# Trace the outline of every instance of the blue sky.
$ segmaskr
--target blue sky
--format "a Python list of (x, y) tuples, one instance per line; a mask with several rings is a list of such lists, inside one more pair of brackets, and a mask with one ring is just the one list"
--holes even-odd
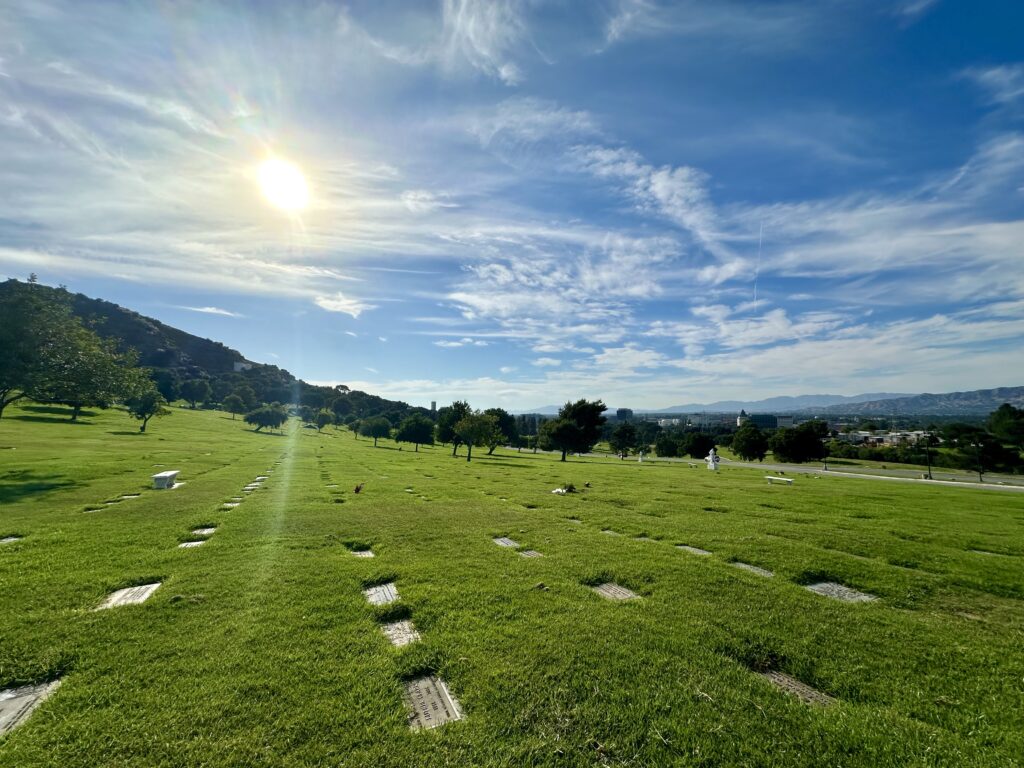
[[(947, 0), (604, 0), (287, 3), (66, 3), (38, 0), (4, 5), (0, 36), (0, 275), (40, 279), (121, 304), (317, 382), (343, 383), (420, 405), (466, 397), (476, 407), (531, 408), (586, 396), (645, 410), (692, 402), (820, 392), (937, 392), (1024, 384), (1024, 6), (1015, 1), (970, 3)], [(271, 207), (260, 194), (256, 169), (271, 154), (299, 165), (309, 182), (310, 204), (296, 215)]]

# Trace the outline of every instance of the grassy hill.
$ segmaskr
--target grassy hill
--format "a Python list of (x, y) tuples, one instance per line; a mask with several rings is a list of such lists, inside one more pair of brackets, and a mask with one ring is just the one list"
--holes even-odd
[[(1014, 766), (1023, 753), (1024, 498), (1016, 495), (839, 478), (797, 478), (792, 487), (766, 486), (760, 470), (692, 468), (589, 458), (561, 464), (549, 455), (498, 451), (469, 464), (442, 448), (400, 451), (389, 441), (355, 440), (350, 433), (289, 428), (284, 435), (254, 434), (223, 413), (177, 410), (142, 436), (119, 411), (99, 412), (74, 425), (48, 410), (16, 408), (0, 424), (0, 537), (22, 537), (0, 545), (0, 689), (59, 677), (63, 683), (27, 722), (0, 742), (0, 766), (39, 766), (509, 766), (677, 765)], [(402, 683), (426, 673), (444, 679), (466, 717), (430, 732), (409, 731)], [(113, 589), (151, 582), (162, 584), (144, 605), (93, 611)], [(764, 671), (784, 672), (836, 701), (812, 708), (766, 679)], [(848, 605), (803, 588), (828, 579), (878, 596), (874, 602)], [(388, 642), (380, 625), (399, 619), (413, 621), (421, 640), (397, 649)], [(386, 582), (394, 582), (401, 599), (391, 606), (369, 606), (362, 590)], [(149, 475), (165, 468), (180, 469), (184, 485), (173, 491), (151, 491)], [(590, 587), (610, 581), (637, 592), (640, 599), (610, 602)], [(583, 492), (559, 497), (549, 491), (567, 481)], [(770, 570), (769, 578), (738, 568), (738, 561)], [(250, 494), (241, 489), (260, 474), (269, 478)], [(491, 539), (504, 536), (519, 546), (500, 548)], [(203, 538), (205, 545), (182, 550), (179, 543)], [(373, 559), (352, 554), (369, 546)]]

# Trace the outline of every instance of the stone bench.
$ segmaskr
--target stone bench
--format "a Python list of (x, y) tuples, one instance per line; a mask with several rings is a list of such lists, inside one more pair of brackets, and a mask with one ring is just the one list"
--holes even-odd
[(180, 471), (178, 470), (170, 470), (154, 474), (152, 477), (155, 489), (168, 489), (173, 488), (176, 483), (176, 479)]
[(773, 483), (778, 482), (784, 483), (789, 485), (793, 485), (793, 479), (789, 478), (785, 478), (776, 476), (765, 476), (765, 479), (768, 481), (769, 485)]

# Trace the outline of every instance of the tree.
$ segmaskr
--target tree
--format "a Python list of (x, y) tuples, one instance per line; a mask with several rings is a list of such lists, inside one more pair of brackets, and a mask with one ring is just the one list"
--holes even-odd
[(340, 395), (331, 402), (331, 409), (338, 418), (340, 420), (349, 415), (352, 410), (352, 406), (344, 395)]
[(732, 450), (742, 459), (748, 461), (756, 460), (760, 462), (764, 460), (768, 447), (768, 438), (755, 424), (748, 422), (741, 426), (734, 435), (732, 441)]
[(518, 442), (518, 432), (515, 418), (505, 410), (500, 408), (485, 409), (484, 414), (494, 416), (496, 420), (497, 430), (493, 439), (488, 445), (488, 455), (492, 455), (497, 445), (504, 441), (507, 445), (513, 445)]
[(557, 419), (545, 422), (540, 431), (541, 445), (547, 450), (553, 449), (561, 451), (561, 461), (565, 461), (568, 452), (583, 453), (590, 452), (600, 439), (602, 427), (606, 420), (603, 414), (607, 408), (600, 399), (592, 402), (583, 399), (567, 403), (560, 409)]
[(201, 401), (205, 402), (210, 398), (212, 391), (209, 382), (204, 379), (191, 379), (183, 382), (180, 387), (180, 394), (190, 405), (190, 409), (195, 409), (197, 403)]
[(64, 325), (58, 338), (49, 338), (41, 352), (40, 365), (32, 381), (29, 396), (39, 402), (64, 404), (72, 408), (71, 421), (75, 422), (84, 406), (107, 408), (114, 400), (128, 398), (136, 384), (135, 354), (117, 355), (112, 342), (102, 340), (94, 333), (75, 320)]
[(245, 415), (244, 421), (255, 426), (255, 431), (258, 432), (265, 427), (270, 429), (279, 428), (288, 421), (288, 414), (282, 405), (275, 404), (258, 408)]
[(234, 389), (233, 394), (241, 399), (247, 410), (253, 410), (259, 405), (259, 401), (253, 388), (247, 385), (242, 385)]
[(693, 458), (703, 459), (715, 445), (715, 441), (713, 437), (704, 433), (694, 431), (685, 433), (680, 443), (680, 452)]
[(389, 421), (382, 417), (374, 417), (362, 420), (359, 429), (361, 435), (374, 438), (374, 447), (377, 447), (377, 442), (378, 438), (390, 436), (391, 430), (391, 425)]
[(166, 406), (166, 401), (155, 385), (151, 384), (134, 394), (125, 401), (130, 416), (142, 422), (139, 428), (140, 433), (144, 433), (150, 419), (154, 417), (161, 417), (172, 413)]
[(222, 405), (223, 408), (232, 414), (232, 418), (234, 421), (236, 414), (241, 414), (246, 412), (246, 406), (242, 399), (236, 394), (231, 394), (224, 398)]
[(437, 440), (443, 444), (450, 442), (453, 444), (453, 457), (457, 454), (458, 447), (462, 442), (455, 430), (455, 425), (471, 413), (471, 409), (467, 401), (454, 401), (451, 406), (442, 407), (438, 412), (437, 429)]
[(454, 430), (459, 439), (467, 445), (467, 462), (471, 461), (472, 449), (474, 445), (488, 445), (501, 437), (497, 417), (491, 414), (476, 412), (466, 416), (455, 425)]
[[(618, 425), (612, 433), (609, 443), (611, 450), (618, 454), (624, 455), (628, 455), (629, 451), (635, 446), (637, 434), (635, 426), (628, 421), (624, 421)], [(619, 409), (620, 411), (629, 409)]]
[(233, 391), (231, 382), (221, 379), (217, 379), (212, 382), (211, 387), (212, 391), (211, 398), (212, 402), (217, 403), (222, 403), (224, 399), (230, 395)]
[(27, 396), (42, 372), (45, 350), (63, 335), (61, 330), (78, 322), (71, 317), (69, 307), (66, 303), (48, 300), (32, 279), (27, 285), (12, 279), (3, 284), (0, 296), (0, 417), (6, 406)]
[(995, 436), (1006, 443), (1015, 447), (1019, 450), (1024, 450), (1024, 409), (1019, 409), (1008, 403), (1004, 403), (987, 418), (987, 429)]
[[(828, 452), (822, 441), (821, 428), (822, 422), (808, 421), (794, 428), (783, 428), (776, 431), (769, 440), (769, 445), (776, 459), (786, 462), (800, 463), (813, 460), (819, 460), (825, 458)], [(827, 424), (824, 431), (827, 435)]]
[(316, 414), (316, 421), (317, 431), (320, 432), (324, 427), (333, 423), (335, 418), (333, 412), (323, 409)]
[(361, 420), (357, 418), (353, 418), (352, 420), (346, 422), (348, 427), (352, 432), (356, 440), (360, 432)]
[(420, 414), (413, 414), (402, 421), (395, 436), (396, 441), (407, 442), (415, 444), (417, 453), (419, 444), (433, 445), (434, 440), (434, 423), (428, 418)]
[(150, 376), (153, 379), (158, 390), (168, 403), (178, 399), (180, 395), (180, 379), (176, 372), (166, 369), (152, 369)]
[(659, 457), (671, 458), (679, 456), (680, 446), (680, 441), (673, 435), (667, 432), (659, 435), (655, 441), (655, 451)]

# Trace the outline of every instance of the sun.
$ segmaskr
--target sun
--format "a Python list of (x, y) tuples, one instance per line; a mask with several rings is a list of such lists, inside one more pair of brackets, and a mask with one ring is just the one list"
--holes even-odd
[(296, 165), (280, 158), (270, 157), (259, 166), (259, 180), (262, 193), (268, 202), (277, 207), (286, 211), (299, 211), (306, 207), (309, 197), (309, 190), (304, 176)]

